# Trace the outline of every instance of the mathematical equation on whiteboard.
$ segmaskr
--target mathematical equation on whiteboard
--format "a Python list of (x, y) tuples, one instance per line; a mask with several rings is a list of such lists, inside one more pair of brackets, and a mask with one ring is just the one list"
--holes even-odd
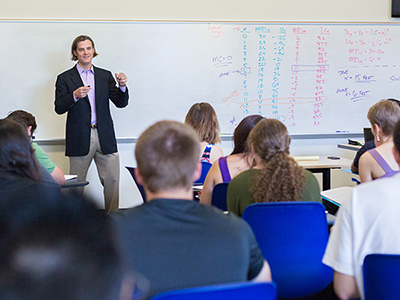
[(232, 81), (231, 90), (227, 90), (220, 100), (230, 114), (229, 122), (233, 125), (249, 114), (258, 114), (271, 118), (275, 118), (285, 123), (287, 127), (295, 128), (299, 123), (314, 127), (321, 126), (335, 105), (343, 105), (343, 109), (362, 103), (367, 106), (378, 101), (383, 89), (387, 89), (391, 97), (395, 98), (400, 91), (400, 58), (397, 64), (388, 59), (393, 56), (393, 40), (400, 37), (391, 32), (391, 29), (383, 26), (362, 26), (356, 27), (348, 25), (328, 26), (295, 25), (247, 26), (209, 26), (208, 30), (214, 39), (223, 40), (235, 35), (235, 46), (217, 52), (209, 59), (210, 65), (215, 71), (215, 78), (225, 87), (227, 82)]

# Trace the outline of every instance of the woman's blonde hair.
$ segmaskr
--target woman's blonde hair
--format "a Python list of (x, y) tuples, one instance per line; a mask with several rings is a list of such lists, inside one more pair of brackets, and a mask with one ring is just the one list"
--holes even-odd
[(382, 130), (383, 135), (388, 136), (392, 136), (394, 128), (396, 124), (400, 119), (400, 112), (399, 101), (394, 99), (383, 99), (378, 102), (371, 107), (368, 112), (368, 119), (373, 127), (376, 123)]
[(220, 129), (219, 124), (216, 113), (212, 106), (209, 103), (204, 102), (200, 103), (197, 103), (192, 106), (187, 114), (185, 119), (185, 123), (191, 126), (196, 132), (200, 140), (211, 144), (220, 143), (221, 141), (219, 134)]
[(251, 189), (255, 202), (297, 201), (301, 199), (304, 188), (306, 183), (306, 179), (302, 169), (289, 154), (290, 137), (285, 125), (279, 121), (274, 119), (262, 119), (251, 131), (248, 140), (249, 145), (254, 151), (265, 163), (263, 169), (255, 177)]

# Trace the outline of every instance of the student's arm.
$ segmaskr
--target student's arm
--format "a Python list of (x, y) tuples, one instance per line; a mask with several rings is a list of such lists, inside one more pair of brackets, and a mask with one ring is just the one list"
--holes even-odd
[(65, 177), (63, 171), (58, 167), (56, 165), (51, 175), (56, 182), (61, 186), (65, 184)]
[(63, 171), (55, 165), (55, 163), (51, 161), (49, 157), (42, 148), (37, 145), (36, 143), (32, 143), (31, 145), (35, 152), (35, 155), (39, 163), (45, 167), (46, 169), (51, 175), (56, 182), (60, 185), (64, 185), (65, 181), (65, 179)]
[(374, 162), (372, 155), (367, 152), (360, 157), (359, 164), (359, 174), (361, 183), (362, 183), (374, 180), (373, 179), (372, 174), (372, 169)]
[(303, 191), (303, 192), (301, 200), (304, 201), (310, 201), (321, 202), (322, 204), (322, 200), (320, 192), (320, 186), (314, 174), (312, 173), (308, 170), (303, 170), (304, 173), (306, 178), (306, 185)]
[(212, 194), (214, 186), (219, 183), (222, 183), (222, 178), (221, 173), (219, 168), (219, 164), (218, 160), (213, 163), (213, 164), (208, 173), (204, 182), (203, 187), (200, 198), (200, 203), (208, 205), (211, 205), (212, 199)]
[(359, 161), (361, 156), (366, 152), (371, 149), (375, 148), (375, 144), (373, 140), (367, 142), (358, 150), (356, 155), (351, 166), (351, 171), (354, 173), (358, 173), (359, 167)]
[(272, 279), (270, 267), (267, 261), (265, 259), (263, 262), (263, 266), (261, 270), (257, 276), (252, 280), (255, 282), (268, 282), (272, 281)]
[(358, 168), (354, 166), (354, 160), (351, 166), (351, 171), (354, 173), (358, 173)]
[(360, 294), (357, 286), (356, 281), (354, 276), (346, 275), (335, 271), (334, 274), (333, 286), (336, 294), (339, 298), (344, 300), (351, 299), (358, 299), (360, 298)]

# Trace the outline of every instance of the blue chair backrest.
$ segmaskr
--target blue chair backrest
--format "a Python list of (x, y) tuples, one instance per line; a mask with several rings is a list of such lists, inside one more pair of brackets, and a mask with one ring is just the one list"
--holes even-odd
[(134, 173), (135, 168), (133, 167), (125, 166), (126, 168), (130, 173), (139, 191), (142, 197), (144, 203), (145, 201), (146, 203), (146, 198), (145, 191), (143, 186), (137, 182), (136, 177)]
[(202, 170), (200, 178), (193, 183), (197, 184), (203, 184), (208, 173), (212, 165), (211, 163), (205, 162), (201, 162), (202, 166)]
[(364, 288), (365, 298), (366, 300), (379, 299), (398, 299), (400, 295), (400, 287), (399, 283), (400, 269), (400, 255), (392, 254), (370, 254), (365, 257), (363, 266)]
[(289, 298), (304, 297), (322, 291), (333, 279), (333, 269), (321, 263), (329, 237), (328, 226), (324, 207), (321, 203), (313, 202), (274, 202), (272, 203), (258, 203), (249, 205), (245, 210), (242, 217), (249, 223), (254, 233), (264, 257), (270, 265), (273, 279), (277, 285), (278, 293), (278, 298)]
[(276, 286), (273, 282), (269, 283), (259, 283), (245, 282), (243, 283), (237, 283), (208, 286), (176, 290), (161, 293), (151, 298), (151, 300), (221, 300), (225, 299), (234, 300), (243, 300), (247, 299), (256, 300), (273, 300), (277, 299)]
[(211, 204), (224, 211), (227, 211), (227, 191), (229, 183), (221, 183), (214, 186), (212, 194), (212, 202)]

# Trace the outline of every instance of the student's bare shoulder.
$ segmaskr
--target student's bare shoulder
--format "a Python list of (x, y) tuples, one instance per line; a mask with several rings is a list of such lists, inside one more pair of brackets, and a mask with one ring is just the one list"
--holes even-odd
[(375, 160), (371, 154), (367, 151), (368, 152), (363, 153), (361, 157), (360, 158), (359, 162), (359, 166), (362, 165), (370, 163), (374, 161), (375, 161)]

